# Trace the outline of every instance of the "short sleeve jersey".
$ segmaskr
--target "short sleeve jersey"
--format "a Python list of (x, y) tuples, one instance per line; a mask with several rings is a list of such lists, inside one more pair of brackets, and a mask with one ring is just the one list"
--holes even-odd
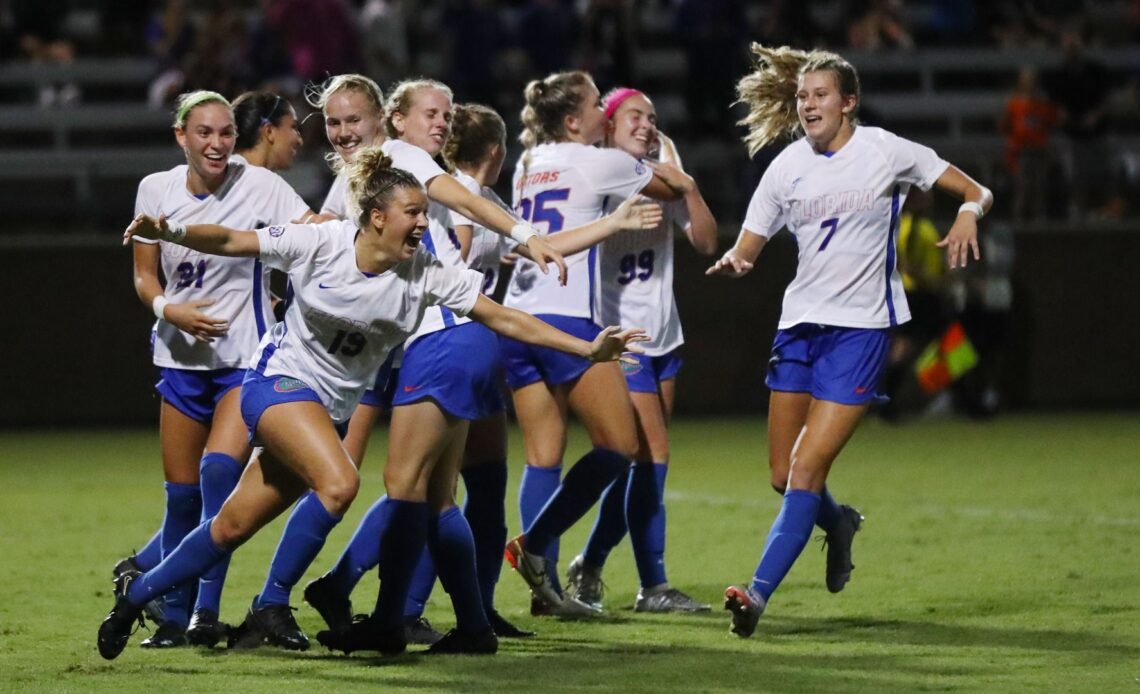
[[(620, 231), (604, 240), (600, 246), (601, 316), (602, 324), (644, 328), (652, 340), (640, 345), (648, 356), (659, 356), (674, 350), (684, 342), (681, 325), (673, 291), (673, 256), (675, 231), (687, 229), (689, 222), (688, 211), (683, 199), (661, 203), (665, 216), (660, 225), (654, 229)], [(607, 205), (607, 212), (612, 212), (622, 202), (616, 199)]]
[(794, 142), (782, 151), (765, 172), (750, 202), (743, 229), (768, 238), (785, 225), (795, 238), (799, 249), (797, 273), (785, 292), (779, 329), (805, 323), (861, 328), (883, 328), (906, 322), (910, 316), (897, 263), (897, 239), (900, 211), (912, 185), (927, 191), (950, 165), (931, 149), (878, 128), (859, 126), (845, 146), (830, 156), (814, 152), (806, 138)]
[(481, 277), (475, 272), (446, 266), (421, 246), (410, 259), (379, 275), (364, 274), (357, 266), (354, 248), (355, 223), (336, 220), (317, 225), (278, 225), (257, 230), (261, 259), (267, 266), (287, 272), (295, 292), (284, 319), (267, 334), (249, 365), (266, 376), (287, 375), (302, 381), (317, 393), (335, 422), (347, 421), (365, 389), (374, 384), (376, 372), (389, 353), (415, 331), (429, 307), (440, 305), (463, 317), (472, 310), (480, 293)]
[[(652, 178), (653, 172), (646, 164), (619, 150), (598, 148), (576, 143), (543, 143), (524, 153), (516, 167), (512, 185), (514, 210), (546, 236), (585, 225), (602, 217), (609, 200), (621, 201), (643, 189)], [(534, 261), (522, 259), (516, 264), (505, 301), (506, 305), (535, 314), (550, 314), (598, 320), (597, 251), (596, 246), (565, 258), (568, 270), (568, 281), (566, 287), (560, 286), (557, 271), (543, 275)]]
[[(480, 272), (484, 275), (483, 293), (487, 295), (493, 294), (498, 283), (501, 262), (501, 258), (512, 251), (516, 244), (509, 238), (453, 212), (452, 217), (456, 226), (467, 225), (472, 227), (472, 239), (466, 263), (469, 268)], [(454, 177), (472, 192), (492, 202), (510, 213), (510, 209), (491, 188), (482, 186), (472, 177), (462, 172), (457, 172)]]
[[(166, 280), (164, 294), (173, 304), (205, 299), (215, 301), (203, 311), (229, 322), (228, 332), (211, 343), (200, 342), (162, 319), (156, 322), (153, 361), (158, 366), (194, 370), (210, 370), (224, 368), (244, 368), (262, 336), (273, 321), (267, 273), (258, 259), (232, 258), (204, 254), (176, 244), (159, 241), (160, 249), (160, 265)], [(216, 192), (200, 197), (191, 194), (186, 187), (187, 165), (146, 176), (139, 184), (135, 207), (136, 215), (142, 213), (155, 217), (162, 215), (185, 224), (217, 224), (241, 230), (301, 219), (310, 208), (281, 177), (265, 168), (249, 165), (243, 158), (236, 156), (229, 161), (223, 185)]]
[(320, 210), (321, 214), (327, 214), (331, 213), (340, 219), (346, 219), (348, 215), (347, 208), (347, 176), (344, 174), (338, 174), (333, 183)]

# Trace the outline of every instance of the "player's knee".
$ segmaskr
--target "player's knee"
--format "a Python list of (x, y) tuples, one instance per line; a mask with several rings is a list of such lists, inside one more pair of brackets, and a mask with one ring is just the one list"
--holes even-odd
[(422, 466), (390, 459), (384, 471), (384, 482), (387, 493), (390, 498), (408, 501), (425, 501), (427, 492), (425, 475), (421, 474)]
[(230, 513), (219, 512), (211, 522), (210, 530), (211, 538), (216, 544), (231, 552), (241, 545), (252, 536), (256, 529), (255, 524), (249, 519)]
[(337, 516), (343, 515), (347, 510), (358, 493), (359, 487), (359, 475), (354, 467), (349, 466), (344, 470), (340, 471), (329, 479), (321, 483), (315, 491), (330, 513)]
[(827, 472), (826, 467), (812, 464), (811, 460), (799, 460), (793, 458), (789, 475), (787, 481), (787, 488), (795, 490), (805, 490), (818, 492), (823, 487)]

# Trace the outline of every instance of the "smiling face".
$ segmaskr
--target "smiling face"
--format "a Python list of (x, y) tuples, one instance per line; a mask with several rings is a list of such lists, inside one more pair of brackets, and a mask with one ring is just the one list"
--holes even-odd
[(391, 192), (388, 203), (382, 209), (374, 208), (369, 212), (372, 226), (378, 235), (378, 248), (386, 258), (394, 262), (401, 262), (408, 259), (414, 254), (422, 239), (428, 225), (426, 216), (428, 201), (425, 193), (420, 187), (400, 186)]
[(398, 133), (400, 139), (423, 149), (434, 157), (440, 152), (450, 135), (452, 116), (452, 102), (448, 94), (436, 88), (426, 87), (416, 91), (412, 98), (412, 103), (405, 113), (397, 112), (392, 114), (392, 123)]
[(298, 120), (294, 111), (290, 108), (289, 112), (282, 116), (277, 124), (268, 126), (271, 139), (271, 144), (268, 163), (268, 168), (275, 171), (286, 170), (292, 167), (296, 155), (303, 142)]
[(615, 111), (609, 126), (611, 145), (641, 160), (649, 155), (657, 136), (657, 118), (654, 104), (644, 94), (634, 94), (626, 99)]
[(342, 89), (328, 97), (324, 110), (326, 134), (335, 151), (346, 161), (351, 161), (354, 155), (360, 148), (378, 144), (382, 139), (382, 115), (363, 92), (351, 89)]
[(236, 129), (231, 108), (216, 101), (209, 101), (193, 107), (187, 115), (184, 126), (175, 128), (176, 140), (183, 149), (188, 163), (191, 186), (196, 189), (200, 186), (210, 189), (224, 178), (227, 162), (234, 149), (236, 138)]
[(808, 138), (819, 151), (834, 150), (833, 144), (837, 142), (845, 142), (850, 133), (851, 125), (849, 117), (857, 105), (857, 98), (854, 94), (845, 96), (840, 93), (837, 74), (829, 69), (804, 73), (799, 77), (796, 96), (797, 112), (800, 124)]

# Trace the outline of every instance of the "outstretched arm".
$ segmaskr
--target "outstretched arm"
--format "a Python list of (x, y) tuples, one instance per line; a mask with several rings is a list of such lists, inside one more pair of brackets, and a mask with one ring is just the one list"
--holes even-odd
[(706, 271), (706, 275), (722, 275), (735, 278), (742, 277), (753, 269), (754, 263), (767, 241), (767, 237), (762, 236), (745, 229), (741, 229), (736, 244)]
[(605, 328), (592, 343), (570, 335), (524, 312), (502, 306), (481, 294), (469, 315), (473, 319), (483, 324), (500, 335), (538, 346), (551, 348), (597, 362), (620, 360), (625, 351), (641, 353), (632, 343), (648, 340), (643, 330), (637, 328), (624, 330), (613, 326)]
[[(546, 237), (547, 244), (564, 255), (571, 255), (591, 247), (621, 230), (652, 229), (659, 225), (663, 218), (663, 212), (660, 206), (647, 199), (641, 199), (636, 195), (627, 199), (614, 212), (586, 225), (559, 232)], [(519, 246), (517, 251), (528, 258), (532, 257), (527, 247)]]
[(937, 246), (946, 248), (948, 265), (952, 269), (959, 267), (966, 267), (971, 249), (974, 260), (980, 260), (980, 251), (977, 240), (977, 221), (992, 208), (993, 196), (989, 190), (956, 167), (951, 164), (935, 183), (936, 187), (965, 201), (959, 209), (956, 220), (945, 238)]
[(256, 232), (236, 230), (213, 224), (196, 224), (188, 226), (168, 219), (164, 216), (157, 218), (139, 214), (125, 230), (122, 244), (127, 245), (131, 239), (136, 236), (147, 239), (172, 242), (207, 254), (236, 257), (257, 257), (260, 252), (260, 244)]

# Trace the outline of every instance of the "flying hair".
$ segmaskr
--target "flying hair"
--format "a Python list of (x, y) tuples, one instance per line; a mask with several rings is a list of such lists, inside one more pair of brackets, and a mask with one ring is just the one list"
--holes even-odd
[(172, 127), (184, 128), (190, 113), (195, 107), (206, 103), (217, 102), (232, 110), (230, 102), (223, 96), (217, 92), (205, 90), (199, 90), (181, 94), (175, 101), (175, 118)]
[(339, 161), (335, 166), (337, 173), (346, 175), (348, 184), (348, 217), (353, 220), (362, 228), (368, 225), (371, 209), (387, 207), (396, 188), (408, 187), (423, 190), (422, 184), (410, 173), (402, 169), (392, 167), (392, 160), (378, 147), (373, 146), (361, 149), (351, 162)]
[[(750, 155), (754, 155), (762, 148), (771, 143), (795, 136), (801, 129), (796, 108), (796, 97), (799, 77), (807, 72), (833, 71), (841, 96), (856, 96), (856, 113), (861, 99), (860, 83), (855, 67), (836, 53), (818, 50), (807, 52), (785, 46), (773, 48), (753, 43), (751, 49), (755, 59), (754, 70), (739, 81), (736, 87), (738, 102), (745, 104), (749, 110), (748, 116), (737, 122), (750, 130), (744, 139)], [(849, 117), (855, 123), (855, 111)]]

